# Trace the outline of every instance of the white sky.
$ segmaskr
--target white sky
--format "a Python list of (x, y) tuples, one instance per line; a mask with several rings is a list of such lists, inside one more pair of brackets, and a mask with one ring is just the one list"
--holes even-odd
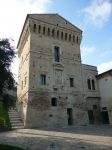
[[(14, 43), (11, 43), (16, 46), (22, 29), (26, 16), (29, 13), (43, 13), (47, 11), (47, 7), (51, 2), (51, 0), (37, 0), (35, 1), (31, 0), (0, 0), (0, 20), (1, 18), (0, 27), (0, 38), (10, 38), (14, 39)], [(12, 70), (17, 81), (18, 65), (18, 59), (16, 58), (12, 66)]]

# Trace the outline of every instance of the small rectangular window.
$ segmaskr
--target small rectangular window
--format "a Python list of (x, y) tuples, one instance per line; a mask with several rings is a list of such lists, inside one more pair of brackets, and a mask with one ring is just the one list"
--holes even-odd
[(53, 97), (51, 100), (51, 105), (53, 106), (57, 106), (57, 98)]
[(54, 49), (54, 58), (55, 62), (60, 62), (60, 48), (57, 46), (55, 46)]
[(70, 87), (74, 87), (74, 78), (70, 78)]
[(40, 77), (41, 86), (42, 85), (46, 85), (46, 75), (45, 74), (41, 74)]

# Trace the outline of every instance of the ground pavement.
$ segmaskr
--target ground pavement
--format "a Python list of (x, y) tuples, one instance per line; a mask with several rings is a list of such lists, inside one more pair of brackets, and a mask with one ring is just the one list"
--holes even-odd
[(74, 127), (70, 127), (57, 129), (53, 129), (43, 128), (37, 130), (35, 129), (20, 129), (7, 132), (0, 133), (0, 143), (3, 143), (18, 146), (24, 148), (28, 150), (48, 150), (49, 145), (55, 144), (57, 149), (62, 150), (112, 150), (112, 126), (105, 126), (101, 125), (103, 126), (92, 126)]

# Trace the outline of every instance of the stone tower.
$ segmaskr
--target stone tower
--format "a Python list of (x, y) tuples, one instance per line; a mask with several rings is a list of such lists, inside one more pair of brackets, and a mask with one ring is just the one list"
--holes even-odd
[(83, 104), (84, 100), (83, 92), (83, 85), (80, 49), (80, 45), (82, 37), (82, 31), (78, 28), (62, 17), (57, 14), (28, 14), (25, 21), (20, 37), (18, 44), (18, 55), (20, 60), (19, 69), (19, 79), (17, 91), (18, 98), (18, 102), (17, 106), (20, 113), (24, 121), (24, 126), (29, 128), (38, 127), (58, 127), (72, 125), (82, 124), (86, 124), (88, 120), (87, 113), (84, 108)]

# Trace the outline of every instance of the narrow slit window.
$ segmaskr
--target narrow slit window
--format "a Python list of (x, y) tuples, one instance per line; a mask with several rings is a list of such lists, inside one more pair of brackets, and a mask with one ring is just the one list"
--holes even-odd
[(77, 44), (79, 41), (79, 39), (77, 35)]
[(60, 62), (60, 48), (57, 46), (55, 46), (54, 49), (54, 58), (55, 62)]
[(59, 29), (57, 32), (57, 38), (59, 38)]
[(67, 42), (67, 33), (65, 33), (65, 39)]
[(61, 38), (63, 41), (63, 32), (61, 32)]
[(45, 27), (43, 27), (43, 33), (45, 36)]
[(69, 34), (69, 41), (71, 41), (71, 34)]
[(75, 36), (73, 34), (73, 42), (75, 42)]
[(48, 28), (47, 35), (50, 36), (50, 28)]
[(34, 29), (33, 27), (35, 33), (36, 31), (36, 24), (34, 24)]
[(55, 34), (55, 30), (53, 29), (52, 29), (52, 34), (53, 38)]
[(38, 33), (39, 32), (40, 34), (41, 30), (41, 26), (39, 25)]

